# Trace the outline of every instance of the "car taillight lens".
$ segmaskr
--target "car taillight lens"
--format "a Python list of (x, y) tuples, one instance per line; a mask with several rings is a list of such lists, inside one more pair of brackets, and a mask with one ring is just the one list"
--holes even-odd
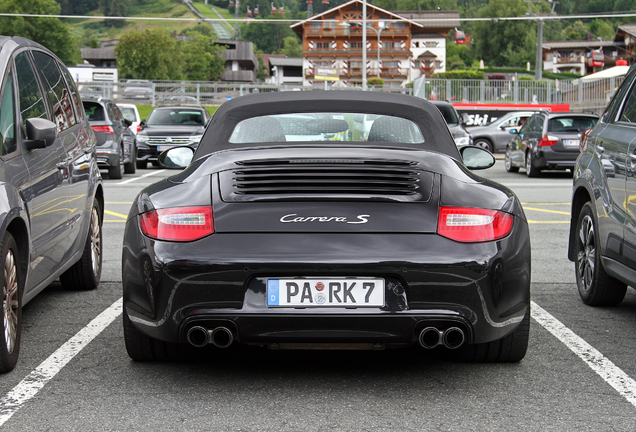
[(559, 138), (554, 136), (546, 135), (544, 135), (540, 140), (538, 144), (538, 146), (552, 146), (554, 145), (558, 142)]
[(112, 127), (110, 126), (91, 126), (94, 132), (101, 133), (109, 134), (113, 134), (114, 135), (115, 133)]
[(497, 240), (502, 238), (508, 235), (512, 229), (513, 223), (513, 216), (507, 212), (484, 209), (456, 207), (440, 207), (437, 230), (439, 235), (456, 241), (469, 243), (474, 242), (483, 242)]
[(197, 240), (214, 233), (213, 219), (212, 214), (212, 208), (208, 206), (201, 206), (199, 207), (190, 207), (172, 208), (153, 210), (142, 214), (140, 218), (142, 232), (147, 236), (158, 240), (177, 241), (184, 242)]
[(141, 125), (137, 125), (137, 133), (140, 132), (141, 128)]

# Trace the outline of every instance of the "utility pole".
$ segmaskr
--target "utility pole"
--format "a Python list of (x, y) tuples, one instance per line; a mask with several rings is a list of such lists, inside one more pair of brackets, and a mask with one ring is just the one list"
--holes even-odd
[[(528, 5), (528, 11), (525, 15), (530, 16), (538, 17), (537, 21), (538, 25), (537, 34), (537, 46), (536, 50), (535, 71), (535, 81), (542, 79), (543, 61), (543, 30), (544, 22), (539, 13), (534, 13), (531, 8), (531, 3), (544, 3), (544, 0), (524, 0)], [(560, 2), (551, 0), (546, 1), (553, 6), (549, 15), (554, 15), (555, 6)]]
[(542, 79), (542, 68), (543, 68), (542, 64), (543, 54), (542, 50), (543, 40), (543, 27), (544, 23), (542, 19), (538, 19), (537, 41), (537, 45), (535, 67), (535, 81), (538, 81)]

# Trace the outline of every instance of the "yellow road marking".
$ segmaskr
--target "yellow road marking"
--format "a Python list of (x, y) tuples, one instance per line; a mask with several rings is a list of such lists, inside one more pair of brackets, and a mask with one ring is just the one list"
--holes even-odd
[(557, 214), (570, 215), (570, 213), (568, 212), (558, 211), (543, 209), (534, 208), (530, 207), (524, 207), (523, 206), (524, 210), (529, 210), (542, 212), (553, 213)]
[(108, 210), (104, 210), (104, 213), (114, 216), (119, 217), (125, 219), (127, 219), (127, 215), (122, 214), (114, 212)]

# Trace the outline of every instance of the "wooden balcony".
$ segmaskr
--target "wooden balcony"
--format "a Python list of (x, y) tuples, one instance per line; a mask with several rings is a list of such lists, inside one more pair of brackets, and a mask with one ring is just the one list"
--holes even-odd
[[(322, 28), (318, 29), (306, 28), (304, 30), (304, 37), (345, 37), (358, 36), (362, 37), (362, 28), (349, 28), (337, 25), (336, 28), (328, 27), (330, 28)], [(410, 29), (406, 28), (384, 28), (381, 33), (382, 38), (387, 37), (396, 36), (406, 37), (410, 36)], [(377, 38), (377, 32), (368, 28), (367, 33), (367, 39)]]

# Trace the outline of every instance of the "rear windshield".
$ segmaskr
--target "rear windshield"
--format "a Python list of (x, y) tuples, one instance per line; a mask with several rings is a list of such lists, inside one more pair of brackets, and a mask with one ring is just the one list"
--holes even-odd
[(442, 114), (447, 124), (459, 124), (459, 120), (456, 113), (455, 109), (450, 105), (435, 105)]
[(147, 121), (147, 125), (197, 125), (204, 126), (205, 120), (202, 111), (184, 108), (176, 108), (174, 109), (168, 109), (154, 110), (150, 115)]
[(419, 128), (414, 122), (399, 117), (361, 113), (349, 113), (325, 112), (323, 113), (292, 113), (255, 117), (244, 120), (237, 124), (229, 140), (230, 143), (292, 142), (296, 141), (329, 142), (335, 141), (354, 142), (384, 142), (417, 144), (424, 143), (425, 139)]
[(120, 110), (125, 119), (129, 120), (132, 122), (136, 122), (137, 120), (135, 112), (136, 111), (132, 108), (119, 107)]
[(84, 109), (87, 117), (89, 121), (105, 121), (105, 116), (103, 107), (99, 103), (89, 102), (83, 102)]
[(559, 117), (548, 120), (548, 132), (581, 132), (594, 127), (598, 120), (597, 118), (581, 117)]

